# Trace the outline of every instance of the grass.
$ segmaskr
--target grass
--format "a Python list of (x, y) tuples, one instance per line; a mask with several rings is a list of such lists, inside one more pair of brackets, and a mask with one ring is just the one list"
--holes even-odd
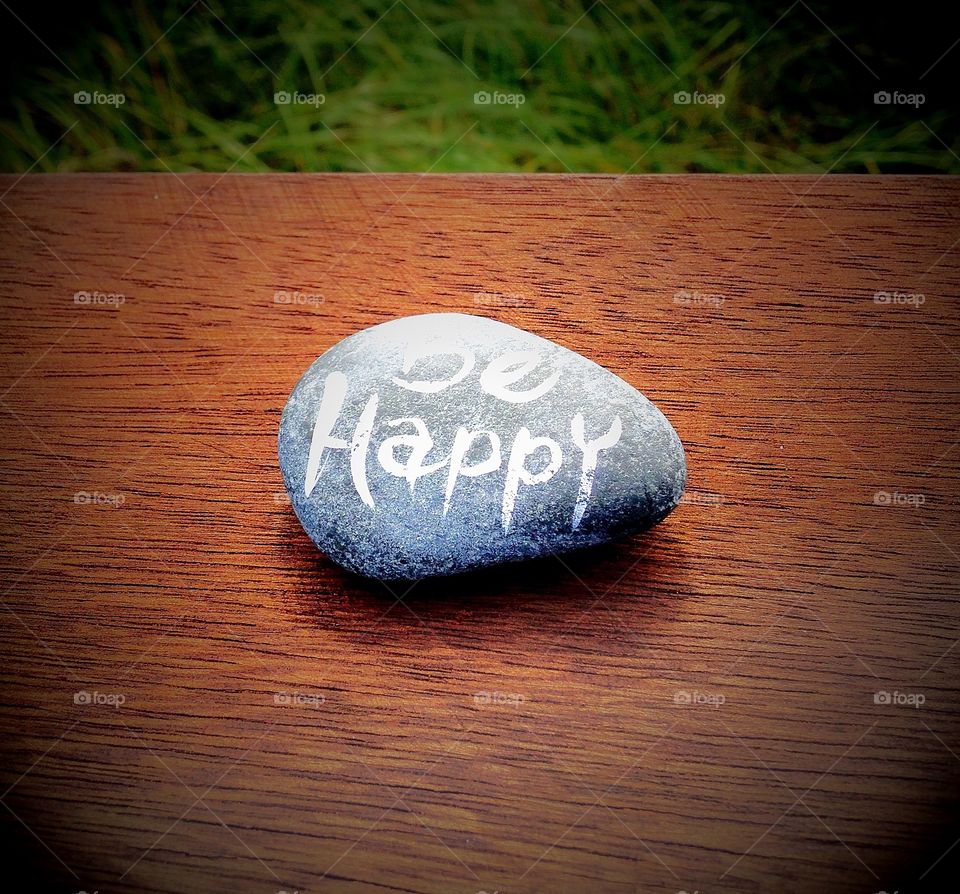
[[(960, 171), (954, 106), (877, 106), (872, 99), (900, 64), (854, 26), (831, 20), (831, 6), (816, 15), (797, 4), (771, 29), (787, 6), (749, 7), (724, 1), (663, 5), (622, 0), (591, 2), (385, 0), (379, 3), (262, 2), (239, 11), (213, 0), (161, 10), (139, 0), (69, 20), (57, 39), (46, 37), (42, 13), (10, 18), (4, 26), (29, 53), (29, 64), (18, 66), (0, 118), (0, 169), (11, 171), (244, 171), (777, 172)], [(73, 95), (80, 90), (125, 96), (123, 105), (77, 105)], [(724, 96), (723, 105), (675, 103), (679, 90)], [(323, 95), (323, 105), (275, 103), (279, 91)], [(522, 104), (476, 104), (477, 91), (523, 96)]]

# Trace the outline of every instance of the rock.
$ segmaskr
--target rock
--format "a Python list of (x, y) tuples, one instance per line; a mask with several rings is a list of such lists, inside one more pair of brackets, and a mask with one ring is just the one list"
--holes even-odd
[(517, 328), (484, 317), (454, 313), (413, 316), (386, 322), (347, 337), (318, 358), (297, 383), (282, 414), (279, 436), (279, 462), (292, 505), (309, 537), (334, 561), (360, 574), (382, 579), (411, 579), (440, 575), (599, 544), (655, 525), (677, 505), (687, 483), (684, 451), (676, 432), (659, 410), (631, 385), (581, 355)]

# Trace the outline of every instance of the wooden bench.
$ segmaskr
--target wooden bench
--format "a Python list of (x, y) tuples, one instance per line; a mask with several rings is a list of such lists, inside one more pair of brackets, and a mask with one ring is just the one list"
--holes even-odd
[[(935, 878), (954, 852), (960, 774), (958, 432), (960, 397), (960, 180), (932, 177), (245, 175), (36, 175), (1, 178), (3, 487), (2, 776), (4, 836), (37, 882), (90, 891), (652, 892), (890, 891)], [(594, 552), (400, 588), (348, 576), (314, 549), (287, 505), (275, 454), (279, 414), (295, 381), (316, 355), (356, 330), (399, 315), (444, 310), (487, 314), (560, 342), (620, 374), (664, 409), (685, 442), (691, 478), (685, 502), (654, 532)]]

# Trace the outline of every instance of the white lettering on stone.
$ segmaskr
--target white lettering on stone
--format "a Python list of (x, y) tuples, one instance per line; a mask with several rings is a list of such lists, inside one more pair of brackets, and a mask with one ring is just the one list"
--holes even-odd
[[(384, 440), (379, 449), (377, 454), (380, 465), (389, 474), (406, 479), (412, 495), (417, 480), (442, 468), (447, 465), (448, 459), (429, 465), (424, 466), (423, 461), (434, 447), (434, 442), (422, 419), (414, 416), (391, 420), (386, 424), (392, 428), (406, 423), (412, 425), (417, 431), (413, 434), (403, 434), (390, 437)], [(410, 447), (410, 453), (406, 461), (402, 463), (397, 460), (395, 450), (400, 447)]]
[(396, 385), (412, 391), (427, 394), (437, 393), (463, 380), (472, 370), (475, 364), (475, 357), (472, 351), (465, 348), (448, 350), (444, 349), (434, 350), (428, 346), (418, 345), (411, 345), (405, 350), (402, 366), (402, 372), (406, 375), (410, 373), (417, 360), (430, 356), (441, 354), (458, 355), (462, 361), (460, 369), (450, 378), (438, 381), (422, 380), (408, 381), (398, 376), (394, 376), (392, 380)]
[(366, 471), (366, 459), (378, 403), (378, 394), (374, 393), (369, 399), (359, 419), (350, 448), (351, 452), (350, 466), (352, 478), (358, 493), (365, 504), (374, 509), (374, 501), (369, 490)]
[(369, 490), (366, 471), (366, 457), (378, 402), (378, 394), (371, 395), (358, 421), (351, 443), (331, 434), (338, 419), (347, 390), (347, 378), (342, 372), (333, 372), (325, 378), (323, 395), (313, 429), (304, 482), (305, 496), (309, 497), (317, 484), (321, 470), (324, 451), (330, 449), (349, 449), (351, 453), (350, 463), (352, 479), (359, 495), (367, 506), (374, 508), (374, 502)]
[(622, 434), (622, 423), (619, 415), (615, 416), (607, 432), (595, 439), (589, 441), (585, 440), (585, 427), (583, 415), (578, 412), (573, 418), (571, 424), (571, 434), (574, 444), (582, 451), (583, 457), (580, 484), (573, 515), (572, 530), (577, 530), (583, 518), (592, 490), (600, 451), (611, 448), (619, 442)]
[(491, 361), (480, 377), (481, 388), (487, 393), (510, 403), (524, 403), (532, 401), (546, 394), (559, 380), (560, 372), (556, 371), (540, 384), (524, 391), (512, 391), (507, 387), (514, 384), (534, 370), (541, 360), (540, 352), (533, 351), (511, 351), (503, 354)]
[(340, 438), (332, 437), (332, 431), (339, 415), (347, 391), (347, 377), (338, 371), (329, 374), (325, 380), (323, 393), (313, 430), (304, 483), (305, 496), (309, 497), (317, 483), (321, 468), (321, 461), (325, 449), (345, 449), (349, 446), (346, 441)]
[[(425, 462), (436, 444), (422, 417), (411, 416), (389, 420), (384, 424), (393, 430), (405, 425), (413, 429), (384, 438), (375, 453), (381, 467), (388, 474), (407, 481), (412, 495), (418, 480), (448, 467), (444, 487), (443, 516), (449, 514), (459, 479), (479, 477), (497, 472), (503, 466), (504, 452), (499, 433), (485, 429), (472, 430), (463, 424), (457, 429), (449, 454), (432, 463)], [(348, 391), (348, 378), (337, 370), (326, 377), (313, 428), (304, 481), (304, 493), (308, 498), (315, 489), (331, 450), (349, 450), (351, 479), (360, 498), (371, 510), (376, 506), (368, 482), (367, 466), (379, 402), (379, 393), (370, 394), (357, 420), (351, 441), (334, 435)], [(504, 534), (510, 530), (520, 489), (543, 484), (555, 476), (565, 460), (561, 446), (551, 437), (534, 437), (526, 426), (519, 428), (508, 453), (501, 507), (501, 522)], [(512, 404), (527, 403), (543, 396), (557, 384), (560, 374), (557, 370), (524, 391), (512, 388), (536, 369), (543, 357), (536, 351), (508, 351), (493, 359), (478, 378), (483, 392)], [(571, 531), (579, 529), (593, 493), (600, 454), (619, 443), (623, 432), (622, 418), (616, 414), (604, 433), (589, 440), (583, 413), (576, 413), (570, 423), (571, 441), (581, 454), (579, 486), (572, 512)], [(435, 394), (463, 380), (473, 369), (477, 360), (470, 349), (436, 349), (422, 346), (407, 350), (403, 360), (403, 373), (408, 376), (418, 360), (428, 356), (449, 355), (461, 357), (460, 369), (447, 379), (438, 380), (392, 378), (396, 385), (423, 394)], [(550, 453), (545, 465), (537, 473), (527, 466), (534, 463), (533, 455), (544, 449)], [(471, 450), (482, 449), (481, 458), (470, 461)], [(409, 451), (405, 458), (401, 450)]]
[[(502, 461), (500, 437), (495, 433), (487, 430), (471, 431), (464, 427), (460, 427), (455, 436), (449, 460), (450, 466), (447, 478), (443, 514), (447, 515), (458, 476), (475, 477), (493, 472), (500, 468)], [(488, 437), (490, 444), (490, 455), (481, 462), (466, 466), (464, 461), (470, 450), (474, 440), (484, 436)]]
[[(548, 437), (532, 437), (530, 431), (525, 427), (521, 427), (514, 441), (508, 462), (502, 505), (502, 526), (505, 534), (509, 530), (520, 484), (528, 486), (545, 483), (558, 471), (562, 462), (562, 453), (558, 444)], [(543, 446), (550, 451), (550, 459), (546, 466), (538, 473), (533, 473), (526, 468), (526, 459)]]

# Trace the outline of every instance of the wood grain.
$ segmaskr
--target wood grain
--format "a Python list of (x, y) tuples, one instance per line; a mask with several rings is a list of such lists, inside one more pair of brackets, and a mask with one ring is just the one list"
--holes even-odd
[[(2, 234), (3, 590), (2, 777), (4, 827), (37, 883), (73, 891), (542, 892), (911, 890), (955, 840), (960, 776), (958, 432), (960, 417), (960, 181), (946, 178), (305, 175), (69, 175), (0, 178)], [(584, 353), (639, 387), (667, 413), (685, 442), (691, 476), (688, 499), (654, 532), (594, 552), (397, 589), (347, 575), (314, 550), (286, 503), (275, 456), (279, 414), (293, 384), (314, 357), (353, 331), (399, 315), (440, 310), (488, 313)], [(875, 703), (881, 692), (923, 696), (923, 705)], [(123, 704), (76, 704), (80, 692)]]

